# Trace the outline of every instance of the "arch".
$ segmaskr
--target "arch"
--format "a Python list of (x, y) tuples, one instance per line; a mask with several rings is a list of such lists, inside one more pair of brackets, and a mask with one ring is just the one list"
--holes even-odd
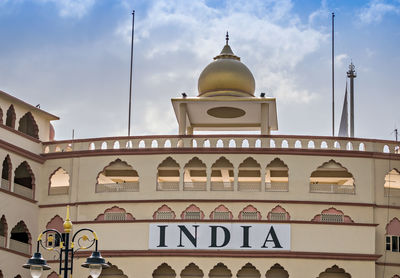
[(16, 116), (14, 106), (11, 104), (7, 111), (6, 116), (6, 120), (5, 125), (12, 128), (16, 128), (15, 127)]
[(163, 278), (176, 277), (176, 273), (168, 264), (164, 263), (163, 263), (155, 269), (152, 274), (152, 277), (155, 278)]
[(24, 161), (17, 167), (14, 173), (14, 192), (19, 195), (32, 199), (34, 198), (35, 182), (35, 178), (33, 173), (29, 165), (26, 161)]
[(255, 142), (254, 147), (257, 148), (261, 148), (262, 144), (261, 140), (259, 139), (258, 138)]
[(113, 145), (113, 149), (120, 149), (120, 142), (119, 141), (115, 141)]
[(91, 142), (89, 145), (88, 149), (91, 150), (95, 150), (96, 148), (94, 142)]
[(364, 143), (360, 143), (359, 146), (358, 150), (361, 151), (365, 151), (365, 144)]
[(210, 214), (209, 218), (213, 220), (229, 220), (233, 219), (233, 215), (231, 211), (225, 206), (221, 204), (213, 210)]
[(245, 138), (242, 142), (241, 147), (244, 148), (249, 148), (249, 141), (246, 139)]
[(18, 274), (18, 275), (13, 278), (22, 278), (21, 275)]
[(349, 141), (346, 145), (346, 150), (353, 150), (353, 144), (350, 142)]
[(203, 141), (203, 147), (208, 148), (210, 148), (210, 141), (211, 140), (207, 139)]
[(139, 144), (138, 145), (139, 148), (145, 148), (146, 146), (145, 141), (144, 140), (140, 140)]
[(153, 215), (153, 219), (156, 220), (168, 220), (175, 219), (176, 216), (174, 211), (168, 206), (164, 204), (155, 211)]
[(19, 121), (18, 131), (28, 135), (37, 139), (39, 139), (38, 133), (39, 135), (39, 129), (37, 124), (31, 112), (28, 112), (22, 116)]
[(265, 277), (268, 278), (288, 278), (289, 276), (288, 272), (279, 264), (277, 263), (271, 267), (266, 273)]
[(5, 248), (7, 245), (7, 239), (8, 227), (7, 222), (5, 216), (6, 215), (2, 215), (2, 217), (0, 219), (0, 247), (1, 247)]
[(238, 216), (239, 220), (261, 220), (261, 213), (252, 205), (248, 205), (241, 211), (240, 212)]
[(288, 191), (289, 185), (289, 169), (287, 165), (280, 159), (276, 158), (273, 160), (267, 165), (265, 175), (265, 190), (268, 191), (276, 191), (274, 192), (283, 191)]
[(395, 217), (387, 224), (385, 228), (386, 232), (386, 250), (394, 252), (399, 252), (400, 250), (400, 220), (396, 217)]
[(10, 241), (9, 246), (9, 248), (15, 251), (27, 254), (31, 254), (31, 242), (32, 238), (30, 233), (24, 221), (20, 221), (15, 225), (11, 231)]
[(95, 219), (94, 221), (130, 221), (135, 220), (131, 213), (127, 213), (126, 210), (117, 206), (113, 206), (113, 207), (106, 209), (103, 213), (98, 215)]
[(115, 265), (111, 265), (113, 264), (108, 263), (110, 267), (102, 270), (101, 275), (100, 274), (99, 278), (105, 278), (109, 277), (116, 278), (128, 278), (128, 276), (124, 274), (122, 270), (121, 270)]
[(152, 140), (151, 147), (152, 148), (158, 148), (158, 144), (157, 140)]
[(355, 194), (355, 189), (354, 178), (352, 174), (344, 167), (339, 163), (333, 160), (324, 163), (311, 173), (310, 180), (310, 192), (317, 193), (328, 193), (351, 194)]
[(237, 277), (240, 278), (260, 278), (261, 276), (261, 274), (259, 270), (250, 263), (248, 263), (242, 267), (237, 273)]
[(350, 216), (344, 214), (343, 211), (337, 209), (333, 207), (331, 207), (331, 208), (323, 210), (320, 214), (317, 215), (310, 221), (315, 222), (322, 222), (341, 223), (354, 223)]
[(198, 144), (197, 146), (197, 140), (193, 139), (191, 141), (191, 145), (193, 148), (197, 148)]
[(53, 271), (46, 277), (49, 278), (59, 278), (59, 275), (54, 271)]
[(0, 278), (4, 278), (1, 270), (0, 271)]
[(286, 221), (290, 220), (290, 215), (284, 208), (279, 205), (278, 205), (272, 209), (267, 215), (267, 219), (269, 220), (276, 221)]
[(194, 263), (191, 263), (188, 265), (181, 271), (180, 276), (182, 278), (199, 277), (204, 277), (203, 271)]
[[(60, 233), (64, 233), (64, 229), (63, 225), (64, 221), (59, 215), (55, 215), (46, 225), (46, 229), (54, 229), (60, 232)], [(51, 247), (59, 246), (60, 242), (61, 242), (61, 238), (59, 238), (58, 234), (53, 232), (49, 232), (47, 233), (46, 234), (46, 239), (45, 237), (46, 243), (45, 241), (46, 246)]]
[(308, 143), (307, 147), (310, 149), (314, 149), (315, 148), (315, 144), (314, 141), (310, 140)]
[(192, 204), (186, 208), (181, 214), (181, 219), (190, 220), (200, 220), (204, 219), (204, 213), (200, 208), (193, 204)]
[(171, 148), (171, 143), (170, 139), (167, 139), (164, 144), (164, 148)]
[(327, 142), (326, 141), (322, 141), (321, 143), (321, 147), (319, 148), (323, 149), (327, 149), (328, 147)]
[(396, 217), (395, 217), (386, 225), (385, 229), (386, 231), (386, 235), (393, 235), (400, 236), (400, 220)]
[(0, 124), (3, 124), (3, 111), (0, 106)]
[(108, 143), (104, 141), (105, 142), (102, 142), (101, 146), (101, 150), (107, 150), (108, 148)]
[(270, 148), (275, 148), (276, 147), (275, 140), (271, 139), (270, 140)]
[(289, 148), (289, 145), (287, 140), (283, 140), (281, 144), (281, 148)]
[(179, 189), (180, 175), (180, 167), (178, 163), (172, 158), (168, 157), (165, 159), (158, 165), (157, 170), (157, 190), (166, 191), (178, 191)]
[(400, 172), (396, 169), (394, 168), (385, 175), (384, 191), (384, 195), (387, 196), (400, 196)]
[(68, 194), (70, 185), (69, 182), (70, 177), (68, 173), (61, 167), (59, 167), (50, 175), (49, 182), (49, 189), (48, 194), (51, 195), (59, 195)]
[(139, 177), (137, 171), (133, 169), (133, 167), (126, 162), (120, 159), (116, 159), (116, 160), (107, 165), (102, 171), (98, 174), (95, 192), (97, 193), (108, 192), (135, 192), (139, 191)]
[(382, 152), (386, 153), (390, 153), (390, 150), (388, 145), (384, 145)]
[(252, 157), (248, 157), (239, 165), (238, 170), (238, 190), (241, 191), (260, 191), (261, 189), (261, 167), (259, 163), (253, 158)]
[(229, 160), (222, 156), (212, 165), (211, 170), (211, 190), (214, 191), (232, 191), (234, 186), (234, 169), (233, 165)]
[(339, 142), (337, 141), (335, 141), (334, 144), (334, 148), (337, 149), (341, 149), (341, 146)]
[(222, 263), (219, 263), (212, 268), (214, 269), (211, 269), (208, 276), (210, 277), (208, 278), (228, 278), (232, 277), (232, 273), (231, 272), (227, 267), (227, 266)]
[(206, 190), (207, 182), (207, 171), (206, 164), (197, 157), (193, 157), (184, 167), (183, 189), (185, 190), (192, 191), (204, 191)]
[(222, 140), (220, 139), (218, 139), (216, 143), (216, 147), (219, 148), (223, 148), (224, 146), (224, 144)]
[(297, 148), (302, 148), (302, 144), (300, 140), (296, 140), (295, 143), (294, 147)]
[(344, 269), (340, 268), (336, 265), (335, 265), (330, 268), (328, 268), (323, 272), (320, 273), (318, 277), (319, 278), (351, 278), (351, 275), (346, 272), (345, 271)]
[(234, 139), (230, 139), (229, 142), (229, 147), (232, 148), (236, 148), (236, 141)]
[(10, 190), (11, 188), (11, 183), (12, 165), (11, 160), (9, 155), (7, 155), (3, 161), (2, 166), (2, 172), (0, 188), (7, 190)]

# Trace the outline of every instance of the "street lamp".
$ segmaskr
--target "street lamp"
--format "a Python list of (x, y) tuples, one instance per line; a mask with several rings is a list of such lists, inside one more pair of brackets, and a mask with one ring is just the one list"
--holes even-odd
[[(82, 264), (82, 267), (88, 268), (92, 278), (98, 278), (100, 275), (103, 268), (108, 268), (109, 266), (101, 256), (100, 252), (98, 250), (98, 239), (96, 233), (92, 230), (88, 228), (83, 228), (74, 233), (70, 242), (70, 237), (72, 229), (72, 223), (69, 216), (69, 206), (67, 206), (67, 214), (65, 222), (63, 224), (64, 230), (63, 234), (54, 229), (47, 229), (40, 234), (37, 241), (37, 249), (34, 254), (23, 267), (29, 269), (32, 277), (35, 278), (39, 278), (42, 274), (44, 270), (49, 270), (50, 268), (39, 251), (40, 246), (47, 250), (57, 252), (59, 255), (59, 276), (65, 278), (72, 277), (73, 269), (73, 262), (74, 254), (79, 250), (87, 249), (95, 245), (95, 251), (93, 251), (91, 256), (87, 258), (85, 263)], [(43, 245), (42, 236), (48, 234), (47, 239), (47, 243), (55, 243), (55, 238), (60, 240), (59, 246), (53, 247)], [(89, 239), (86, 233), (91, 233), (93, 239)], [(75, 241), (79, 248), (74, 250)], [(64, 259), (64, 265), (61, 263)], [(54, 249), (58, 247), (60, 250)], [(81, 237), (77, 235), (82, 234)], [(68, 274), (70, 271), (70, 277)]]

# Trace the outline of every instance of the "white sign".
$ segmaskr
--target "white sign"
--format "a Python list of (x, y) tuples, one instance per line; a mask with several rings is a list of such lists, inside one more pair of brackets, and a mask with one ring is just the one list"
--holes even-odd
[(267, 251), (290, 250), (290, 224), (271, 224), (237, 223), (151, 223), (149, 229), (149, 249), (172, 249), (176, 250), (178, 249), (217, 250), (221, 249), (240, 250), (262, 250)]

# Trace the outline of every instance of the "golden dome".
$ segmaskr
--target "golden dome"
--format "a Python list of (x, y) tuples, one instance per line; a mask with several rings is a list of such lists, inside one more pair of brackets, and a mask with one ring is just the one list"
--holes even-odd
[(255, 80), (250, 70), (240, 60), (240, 58), (233, 53), (228, 43), (228, 35), (226, 44), (219, 55), (214, 57), (214, 61), (209, 64), (201, 73), (198, 82), (198, 86), (199, 96), (243, 96), (245, 97), (254, 96), (255, 86)]

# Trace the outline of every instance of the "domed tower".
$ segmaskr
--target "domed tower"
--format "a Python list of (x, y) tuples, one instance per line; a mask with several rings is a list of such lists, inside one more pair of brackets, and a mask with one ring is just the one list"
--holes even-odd
[(259, 130), (262, 135), (268, 135), (271, 130), (278, 130), (277, 120), (276, 103), (276, 99), (263, 96), (259, 97), (255, 97), (255, 80), (253, 75), (247, 66), (241, 62), (240, 58), (234, 54), (229, 44), (229, 37), (227, 32), (226, 39), (226, 43), (219, 55), (217, 55), (211, 63), (207, 65), (201, 73), (198, 80), (198, 97), (189, 97), (185, 94), (182, 94), (182, 98), (173, 98), (172, 102), (179, 125), (179, 135), (191, 134), (195, 131), (230, 131), (248, 131)]

